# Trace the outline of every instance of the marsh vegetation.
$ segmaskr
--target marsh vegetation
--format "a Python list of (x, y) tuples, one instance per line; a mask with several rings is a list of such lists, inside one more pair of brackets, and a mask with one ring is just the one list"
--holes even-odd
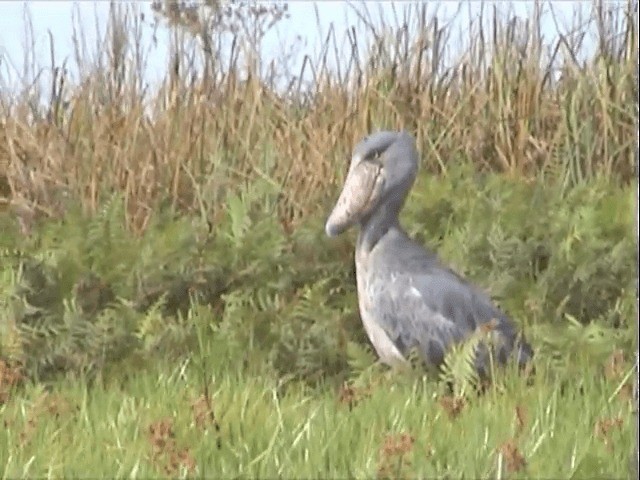
[[(76, 44), (77, 82), (65, 77), (63, 64), (33, 65), (27, 72), (49, 67), (53, 78), (47, 93), (25, 77), (26, 89), (0, 96), (0, 425), (1, 477), (135, 476), (282, 477), (622, 478), (630, 475), (637, 409), (631, 393), (637, 326), (636, 152), (637, 124), (637, 3), (622, 4), (594, 4), (591, 19), (599, 32), (594, 53), (579, 60), (586, 23), (548, 43), (540, 33), (541, 3), (524, 23), (490, 5), (468, 26), (454, 63), (444, 47), (456, 33), (418, 5), (397, 22), (362, 15), (363, 27), (344, 49), (331, 29), (321, 50), (306, 58), (302, 68), (314, 75), (265, 64), (251, 52), (266, 30), (286, 12), (280, 8), (236, 6), (241, 15), (212, 1), (201, 11), (155, 4), (158, 16), (172, 33), (166, 76), (155, 89), (144, 85), (145, 45), (140, 44), (140, 16), (133, 7), (114, 3), (102, 43), (91, 52)], [(536, 374), (528, 379), (505, 370), (481, 396), (475, 392), (464, 349), (454, 352), (441, 375), (424, 376), (419, 368), (394, 376), (376, 364), (358, 317), (353, 266), (353, 233), (336, 240), (325, 239), (323, 224), (342, 180), (351, 148), (367, 131), (405, 128), (416, 136), (421, 156), (421, 174), (403, 213), (404, 226), (458, 271), (485, 289), (526, 333), (536, 351)], [(329, 68), (331, 53), (343, 57), (345, 69)]]

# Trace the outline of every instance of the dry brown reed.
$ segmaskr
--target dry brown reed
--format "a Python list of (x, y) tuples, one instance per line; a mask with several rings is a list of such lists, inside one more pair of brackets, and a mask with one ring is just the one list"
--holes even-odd
[[(75, 56), (82, 78), (73, 83), (50, 47), (52, 80), (48, 94), (38, 90), (36, 81), (21, 93), (0, 95), (0, 208), (10, 206), (27, 232), (34, 217), (62, 215), (70, 200), (79, 200), (87, 213), (94, 212), (113, 191), (124, 195), (128, 224), (135, 232), (143, 231), (154, 209), (169, 204), (182, 211), (206, 210), (206, 215), (215, 216), (226, 191), (257, 177), (267, 178), (282, 191), (280, 214), (288, 223), (316, 210), (336, 186), (353, 143), (369, 130), (405, 128), (417, 136), (426, 170), (444, 174), (451, 162), (470, 160), (483, 169), (496, 169), (512, 175), (552, 175), (572, 184), (601, 171), (628, 182), (634, 175), (636, 145), (638, 28), (636, 3), (630, 0), (625, 4), (595, 4), (589, 21), (597, 24), (596, 52), (584, 61), (580, 60), (586, 28), (584, 24), (548, 43), (541, 33), (541, 3), (525, 21), (501, 12), (499, 4), (485, 5), (480, 16), (469, 25), (452, 62), (445, 55), (457, 32), (428, 14), (426, 5), (414, 5), (399, 20), (376, 19), (360, 6), (362, 30), (346, 32), (349, 48), (342, 48), (336, 31), (331, 28), (316, 59), (306, 56), (300, 72), (278, 71), (255, 56), (255, 44), (284, 12), (255, 8), (240, 19), (219, 2), (209, 2), (209, 13), (176, 9), (167, 13), (167, 3), (154, 6), (168, 20), (170, 52), (165, 76), (156, 90), (144, 85), (145, 45), (141, 45), (141, 17), (133, 7), (114, 3), (102, 41), (89, 54), (80, 29), (74, 33)], [(285, 90), (274, 87), (276, 77), (289, 79)], [(313, 81), (310, 89), (302, 80), (309, 71)], [(328, 68), (337, 59), (342, 60), (340, 69)], [(47, 98), (44, 108), (33, 99)], [(33, 78), (40, 66), (32, 65)]]

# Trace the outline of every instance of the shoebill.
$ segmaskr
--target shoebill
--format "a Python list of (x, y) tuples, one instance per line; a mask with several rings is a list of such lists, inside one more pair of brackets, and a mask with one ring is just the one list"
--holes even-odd
[[(490, 322), (496, 362), (502, 364), (512, 357), (522, 366), (533, 356), (532, 348), (525, 341), (520, 339), (512, 322), (482, 291), (441, 263), (436, 255), (408, 236), (399, 223), (398, 215), (415, 180), (418, 168), (418, 154), (414, 138), (406, 132), (381, 131), (368, 136), (355, 146), (343, 189), (326, 223), (326, 234), (331, 238), (354, 226), (360, 227), (355, 250), (355, 261), (359, 310), (365, 330), (381, 361), (391, 366), (406, 363), (408, 351), (415, 348), (428, 366), (440, 366), (450, 346), (466, 339), (479, 327)], [(489, 358), (488, 349), (481, 343), (475, 354), (475, 370), (482, 376), (488, 374)]]

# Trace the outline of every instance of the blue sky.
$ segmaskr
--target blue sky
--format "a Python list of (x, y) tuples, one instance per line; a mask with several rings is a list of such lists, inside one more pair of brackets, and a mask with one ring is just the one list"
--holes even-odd
[[(26, 52), (35, 55), (37, 65), (46, 66), (50, 65), (49, 31), (54, 40), (57, 63), (66, 57), (73, 57), (72, 37), (75, 13), (77, 24), (81, 25), (90, 51), (94, 46), (98, 36), (97, 27), (104, 36), (110, 2), (85, 0), (78, 2), (45, 0), (28, 2), (5, 0), (0, 3), (0, 76), (5, 86), (18, 87)], [(320, 25), (318, 29), (313, 2), (294, 1), (289, 3), (290, 19), (281, 23), (277, 31), (273, 31), (264, 41), (263, 56), (274, 56), (284, 46), (290, 45), (297, 36), (301, 37), (304, 47), (299, 51), (298, 62), (304, 53), (313, 53), (332, 22), (341, 36), (347, 26), (358, 26), (357, 18), (346, 2), (326, 1), (317, 3)], [(557, 36), (555, 24), (550, 13), (551, 5), (562, 30), (569, 29), (574, 12), (581, 11), (586, 17), (591, 9), (591, 2), (556, 1), (544, 3), (543, 34), (548, 41)], [(152, 82), (165, 71), (167, 36), (160, 33), (157, 47), (149, 51), (147, 79)], [(458, 1), (429, 2), (431, 11), (436, 11), (444, 19), (451, 16), (458, 8)], [(533, 8), (532, 2), (498, 2), (499, 10), (513, 9), (516, 15), (523, 17)], [(392, 19), (392, 2), (369, 2), (368, 7), (375, 16), (379, 13)], [(29, 46), (25, 44), (25, 5), (28, 9), (33, 27), (35, 51), (31, 52)], [(471, 2), (463, 7), (457, 20), (463, 26), (469, 14), (473, 15), (480, 7), (480, 2)], [(137, 1), (135, 6), (149, 18), (153, 18), (149, 2)], [(144, 40), (149, 46), (153, 29), (149, 25), (144, 30)], [(407, 2), (396, 2), (395, 6), (400, 12)]]

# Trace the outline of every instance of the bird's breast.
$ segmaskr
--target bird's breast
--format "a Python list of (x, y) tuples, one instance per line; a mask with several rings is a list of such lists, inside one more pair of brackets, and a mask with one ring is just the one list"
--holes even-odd
[(382, 327), (378, 319), (379, 312), (375, 309), (376, 302), (372, 296), (377, 294), (375, 290), (369, 287), (372, 277), (382, 272), (371, 271), (371, 262), (367, 261), (371, 259), (366, 256), (356, 254), (356, 275), (358, 302), (361, 320), (368, 336), (381, 361), (391, 366), (405, 364), (406, 360), (393, 341)]

